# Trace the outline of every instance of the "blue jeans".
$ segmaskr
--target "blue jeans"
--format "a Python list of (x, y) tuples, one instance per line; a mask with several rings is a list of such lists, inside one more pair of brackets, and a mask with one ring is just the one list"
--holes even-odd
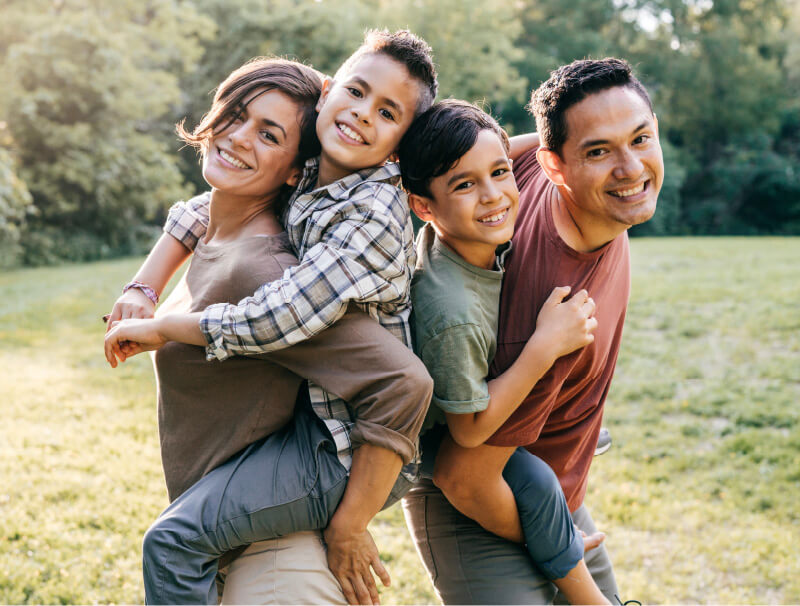
[[(584, 547), (581, 533), (577, 532), (558, 479), (548, 464), (523, 448), (518, 448), (510, 458), (503, 471), (503, 476), (515, 497), (525, 540), (525, 547), (537, 568), (550, 580), (562, 578), (580, 562), (584, 555)], [(422, 438), (423, 459), (422, 476), (431, 479), (435, 459), (444, 430), (441, 426), (428, 431)]]
[(217, 591), (215, 581), (219, 558), (222, 554), (257, 541), (286, 535), (297, 531), (322, 529), (326, 527), (344, 492), (348, 473), (336, 456), (332, 438), (324, 425), (309, 409), (298, 406), (294, 421), (278, 432), (253, 444), (205, 476), (169, 506), (145, 534), (143, 546), (143, 565), (146, 602), (150, 604), (217, 604)]

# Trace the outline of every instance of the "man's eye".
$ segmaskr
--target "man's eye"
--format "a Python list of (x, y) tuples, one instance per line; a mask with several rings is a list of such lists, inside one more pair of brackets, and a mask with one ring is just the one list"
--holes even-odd
[(393, 121), (395, 120), (394, 115), (389, 111), (385, 109), (380, 109), (380, 113), (385, 119)]
[(595, 158), (603, 156), (605, 154), (605, 150), (601, 148), (599, 149), (593, 149), (587, 152), (587, 156)]
[(633, 142), (636, 146), (636, 144), (641, 144), (646, 142), (650, 139), (650, 135), (641, 135), (637, 137), (636, 137)]

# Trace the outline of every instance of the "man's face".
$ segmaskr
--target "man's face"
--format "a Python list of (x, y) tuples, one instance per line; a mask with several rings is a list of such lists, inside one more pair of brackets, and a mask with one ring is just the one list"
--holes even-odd
[(590, 226), (597, 233), (608, 234), (608, 241), (629, 227), (647, 221), (655, 212), (658, 194), (662, 185), (664, 169), (656, 119), (645, 100), (630, 87), (615, 87), (590, 95), (566, 111), (567, 139), (562, 148), (559, 164), (564, 183), (560, 190), (574, 219), (579, 226)]

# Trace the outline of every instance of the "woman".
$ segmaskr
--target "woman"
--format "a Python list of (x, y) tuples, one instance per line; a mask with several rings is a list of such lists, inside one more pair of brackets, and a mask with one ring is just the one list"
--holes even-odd
[[(234, 71), (219, 87), (211, 109), (191, 134), (178, 125), (180, 137), (203, 153), (203, 176), (210, 186), (210, 217), (206, 239), (198, 243), (189, 270), (156, 315), (162, 319), (205, 309), (211, 303), (240, 301), (297, 263), (278, 217), (298, 180), (305, 160), (320, 152), (315, 130), (316, 107), (322, 84), (317, 72), (298, 63), (276, 59), (256, 59)], [(178, 324), (171, 339), (153, 355), (158, 381), (158, 412), (162, 458), (170, 501), (174, 501), (203, 476), (252, 443), (283, 428), (293, 417), (301, 377), (286, 368), (255, 357), (237, 357), (223, 363), (207, 362), (201, 343), (186, 344)], [(323, 602), (346, 603), (338, 583), (328, 569), (319, 532), (306, 532), (253, 545), (226, 569), (228, 584), (222, 602)], [(147, 261), (112, 311), (112, 328), (118, 319), (148, 316), (166, 279), (154, 279)], [(122, 359), (141, 350), (133, 343), (116, 347), (114, 355)], [(304, 570), (282, 564), (288, 558), (302, 561)], [(280, 582), (268, 576), (272, 567), (282, 569)], [(166, 248), (162, 240), (149, 259), (157, 256)], [(303, 373), (301, 364), (293, 369)], [(143, 325), (157, 320), (141, 320)]]

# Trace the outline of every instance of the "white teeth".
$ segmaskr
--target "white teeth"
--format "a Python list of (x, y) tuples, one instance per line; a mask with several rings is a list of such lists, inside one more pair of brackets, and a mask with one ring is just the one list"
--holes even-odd
[(508, 211), (504, 210), (500, 212), (491, 216), (478, 219), (479, 222), (485, 223), (489, 223), (499, 221), (503, 219), (506, 215)]
[(337, 126), (341, 132), (342, 132), (351, 139), (359, 143), (364, 143), (364, 139), (356, 132), (344, 124), (337, 124)]
[(644, 188), (645, 183), (644, 182), (639, 185), (630, 189), (624, 190), (614, 191), (608, 192), (616, 197), (626, 197), (634, 195), (640, 193)]
[(222, 158), (231, 164), (238, 168), (245, 169), (251, 168), (246, 164), (237, 159), (226, 152), (220, 149), (219, 153)]

